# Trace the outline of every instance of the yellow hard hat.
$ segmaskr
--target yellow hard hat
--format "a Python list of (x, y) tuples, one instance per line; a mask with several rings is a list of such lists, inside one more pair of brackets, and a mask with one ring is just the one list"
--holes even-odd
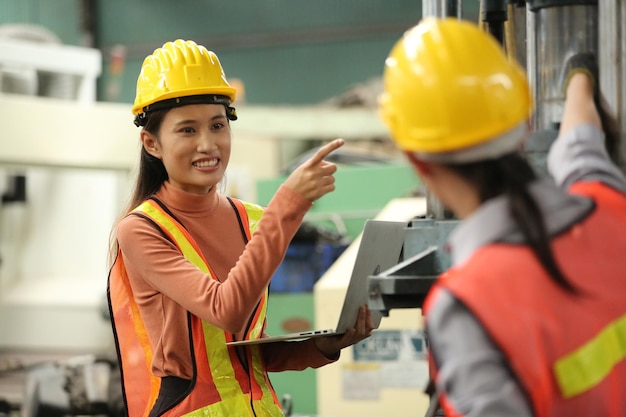
[(144, 60), (137, 82), (136, 95), (132, 111), (135, 116), (154, 109), (156, 103), (166, 104), (164, 108), (187, 103), (190, 100), (179, 100), (188, 97), (202, 97), (206, 99), (195, 102), (215, 102), (228, 105), (236, 99), (236, 90), (229, 85), (219, 60), (215, 53), (192, 41), (179, 39), (172, 42), (168, 42), (156, 50)]
[(384, 90), (379, 101), (381, 117), (388, 127), (395, 142), (402, 150), (428, 154), (453, 152), (476, 146), (495, 139), (513, 130), (528, 119), (532, 110), (532, 100), (525, 74), (518, 64), (508, 59), (501, 47), (493, 37), (470, 22), (457, 19), (427, 18), (406, 32), (393, 48), (385, 62), (384, 77)]

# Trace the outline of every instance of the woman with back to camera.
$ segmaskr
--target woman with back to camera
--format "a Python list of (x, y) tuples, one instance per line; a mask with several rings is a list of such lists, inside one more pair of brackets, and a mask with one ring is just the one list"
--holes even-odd
[(396, 141), (430, 191), (461, 220), (449, 238), (452, 264), (429, 293), (424, 308), (434, 382), (446, 416), (601, 416), (618, 417), (626, 414), (626, 178), (609, 157), (605, 144), (615, 145), (615, 136), (600, 100), (596, 60), (588, 53), (576, 54), (567, 61), (563, 86), (566, 98), (559, 134), (548, 155), (548, 167), (553, 179), (538, 177), (519, 151), (528, 134), (531, 97), (523, 71), (507, 57), (495, 39), (471, 23), (457, 20), (429, 18), (405, 33), (386, 59), (384, 78), (385, 89), (380, 101), (382, 115)]
[(109, 277), (109, 303), (122, 374), (124, 398), (129, 416), (283, 416), (280, 404), (266, 372), (320, 367), (338, 359), (340, 350), (370, 336), (372, 325), (368, 309), (362, 307), (355, 328), (340, 336), (318, 338), (300, 342), (283, 342), (242, 347), (227, 346), (226, 342), (264, 337), (268, 284), (305, 214), (315, 200), (334, 190), (335, 165), (324, 161), (325, 157), (344, 143), (340, 139), (330, 142), (289, 176), (266, 208), (225, 196), (217, 190), (229, 163), (231, 147), (230, 121), (238, 118), (232, 105), (236, 90), (229, 85), (216, 54), (191, 41), (176, 40), (165, 44), (144, 60), (137, 84), (137, 93), (133, 110), (136, 125), (141, 127), (141, 155), (137, 182), (128, 208), (114, 230), (112, 254), (115, 258)]

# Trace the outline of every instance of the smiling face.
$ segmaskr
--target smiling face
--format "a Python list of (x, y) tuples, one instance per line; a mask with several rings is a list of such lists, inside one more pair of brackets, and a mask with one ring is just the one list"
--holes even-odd
[(162, 160), (167, 171), (170, 183), (177, 188), (191, 193), (206, 194), (221, 181), (228, 165), (231, 149), (231, 131), (224, 106), (217, 104), (199, 104), (176, 107), (168, 111), (163, 120), (159, 131), (158, 137), (144, 130), (141, 134), (142, 143), (146, 150), (153, 156)]

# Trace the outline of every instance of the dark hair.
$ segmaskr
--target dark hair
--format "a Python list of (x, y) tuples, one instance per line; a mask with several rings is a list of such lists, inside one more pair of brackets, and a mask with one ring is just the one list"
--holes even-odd
[(476, 187), (478, 191), (481, 203), (500, 195), (506, 195), (510, 202), (511, 215), (522, 233), (526, 241), (541, 264), (557, 284), (568, 291), (576, 292), (576, 290), (566, 278), (559, 267), (550, 246), (550, 238), (547, 232), (543, 216), (536, 202), (528, 190), (528, 185), (538, 177), (526, 160), (519, 153), (512, 153), (499, 158), (464, 164), (451, 164), (447, 166), (456, 172)]
[[(133, 193), (125, 214), (129, 212), (142, 202), (155, 193), (168, 178), (168, 174), (162, 161), (148, 153), (142, 145), (138, 173)], [(169, 109), (149, 112), (146, 117), (146, 123), (143, 129), (152, 134), (158, 139), (162, 122)]]
[[(117, 255), (118, 245), (115, 232), (118, 223), (129, 213), (136, 207), (152, 195), (157, 192), (163, 183), (169, 178), (163, 162), (159, 159), (149, 154), (143, 146), (141, 146), (139, 167), (137, 177), (131, 197), (127, 205), (115, 223), (111, 232), (110, 241), (109, 261), (111, 265)], [(164, 109), (147, 113), (145, 119), (145, 124), (143, 129), (154, 135), (158, 139), (161, 125), (165, 116), (170, 109)]]

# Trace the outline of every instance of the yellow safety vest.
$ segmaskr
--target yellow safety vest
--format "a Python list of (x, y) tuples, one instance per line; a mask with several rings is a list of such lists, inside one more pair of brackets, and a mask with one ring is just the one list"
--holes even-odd
[[(241, 362), (234, 347), (227, 347), (226, 343), (233, 340), (233, 335), (188, 313), (189, 331), (194, 375), (188, 392), (160, 416), (258, 417), (283, 416), (278, 398), (270, 383), (258, 345), (245, 347), (248, 369)], [(133, 294), (120, 253), (111, 269), (108, 281), (108, 298), (122, 379), (124, 399), (129, 417), (147, 417), (154, 406), (161, 387), (161, 379), (151, 374), (152, 352), (145, 326)], [(196, 243), (183, 226), (164, 210), (155, 199), (148, 199), (131, 213), (149, 218), (175, 244), (187, 260), (206, 273), (215, 276)], [(230, 198), (248, 240), (256, 229), (263, 212), (260, 206)], [(261, 338), (264, 329), (268, 294), (266, 290), (254, 312), (245, 339)]]

